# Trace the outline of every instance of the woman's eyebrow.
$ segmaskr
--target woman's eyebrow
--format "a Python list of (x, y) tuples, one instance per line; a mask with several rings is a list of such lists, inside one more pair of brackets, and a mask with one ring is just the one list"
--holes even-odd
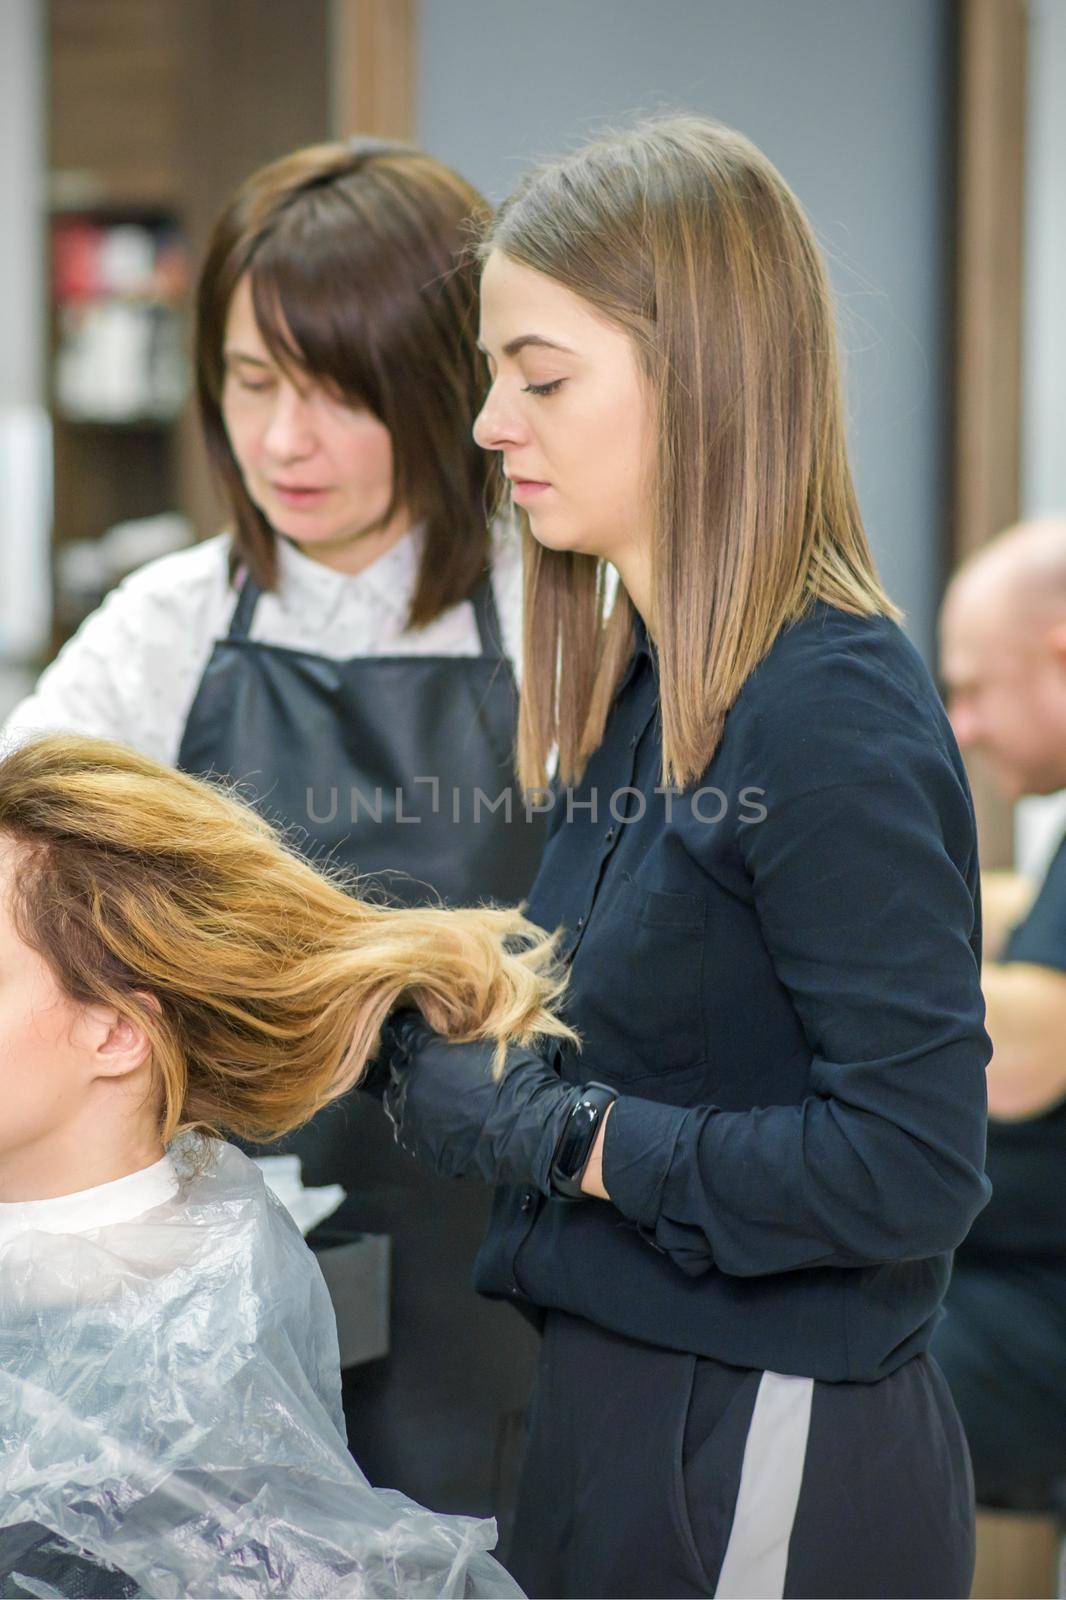
[(233, 347), (227, 347), (223, 353), (225, 362), (242, 363), (265, 368), (271, 364), (262, 357), (256, 356)]
[[(530, 346), (549, 349), (567, 354), (576, 354), (567, 347), (534, 334), (527, 334), (512, 339), (503, 348), (503, 354), (509, 357), (514, 357), (525, 347)], [(478, 348), (488, 356), (488, 351), (479, 339)]]

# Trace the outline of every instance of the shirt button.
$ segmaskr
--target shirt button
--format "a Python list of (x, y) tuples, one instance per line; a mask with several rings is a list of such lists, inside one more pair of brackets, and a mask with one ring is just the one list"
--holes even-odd
[(605, 838), (608, 843), (613, 839), (616, 830), (612, 825), (606, 832)]
[(582, 928), (586, 920), (584, 914), (577, 919), (576, 926), (577, 930), (578, 929)]
[(638, 735), (632, 735), (630, 742), (630, 747), (635, 748), (638, 743)]
[(522, 1192), (520, 1199), (520, 1209), (524, 1212), (528, 1212), (533, 1208), (535, 1201), (535, 1191), (531, 1189), (527, 1189)]

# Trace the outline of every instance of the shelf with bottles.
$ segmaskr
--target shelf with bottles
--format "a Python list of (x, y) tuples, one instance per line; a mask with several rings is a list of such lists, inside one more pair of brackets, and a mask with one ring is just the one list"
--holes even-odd
[(70, 212), (54, 214), (51, 226), (52, 290), (55, 325), (52, 390), (54, 415), (64, 423), (128, 429), (170, 427), (180, 416), (188, 393), (187, 300), (191, 269), (188, 245), (175, 216), (157, 212), (129, 209)]

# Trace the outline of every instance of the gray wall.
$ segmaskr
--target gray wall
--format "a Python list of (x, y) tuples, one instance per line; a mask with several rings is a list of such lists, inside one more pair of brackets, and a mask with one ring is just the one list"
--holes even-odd
[(742, 130), (764, 149), (799, 195), (828, 251), (840, 308), (855, 469), (864, 513), (886, 582), (907, 613), (910, 635), (928, 656), (943, 565), (948, 433), (953, 60), (949, 0), (422, 0), (419, 138), (429, 150), (455, 166), (494, 199), (501, 199), (530, 160), (573, 146), (601, 124), (640, 112), (687, 110), (714, 116)]
[(46, 321), (46, 276), (42, 185), (45, 168), (43, 57), (44, 16), (41, 0), (0, 0), (0, 343), (0, 717), (25, 690), (26, 676), (18, 664), (43, 648), (49, 626), (50, 431), (43, 404)]
[[(1066, 305), (1062, 289), (1066, 273), (1066, 93), (1066, 0), (1029, 0), (1028, 82), (1026, 172), (1025, 259), (1022, 421), (1022, 514), (1029, 517), (1066, 514)], [(1024, 800), (1016, 810), (1016, 860), (1020, 869), (1041, 877), (1066, 827), (1066, 793), (1052, 798)]]
[(43, 227), (39, 191), (44, 170), (44, 136), (42, 43), (43, 21), (40, 0), (4, 0), (0, 7), (0, 215), (4, 232), (0, 260), (0, 405), (35, 403), (42, 398), (45, 324)]
[(1025, 318), (1023, 351), (1022, 482), (1023, 515), (1066, 515), (1066, 297), (1063, 292), (1066, 270), (1066, 0), (1029, 0), (1029, 28), (1026, 178), (1025, 269)]

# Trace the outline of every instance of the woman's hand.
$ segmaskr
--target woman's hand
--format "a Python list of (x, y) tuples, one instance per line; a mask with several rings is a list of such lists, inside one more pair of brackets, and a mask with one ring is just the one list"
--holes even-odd
[(502, 1079), (491, 1078), (494, 1042), (453, 1043), (432, 1029), (417, 1010), (405, 1010), (388, 1019), (383, 1034), (381, 1054), (391, 1073), (382, 1099), (402, 1147), (446, 1176), (476, 1175), (488, 1183), (533, 1184), (545, 1195), (552, 1195), (551, 1166), (563, 1130), (583, 1087), (564, 1082), (550, 1065), (532, 1050), (510, 1046)]

